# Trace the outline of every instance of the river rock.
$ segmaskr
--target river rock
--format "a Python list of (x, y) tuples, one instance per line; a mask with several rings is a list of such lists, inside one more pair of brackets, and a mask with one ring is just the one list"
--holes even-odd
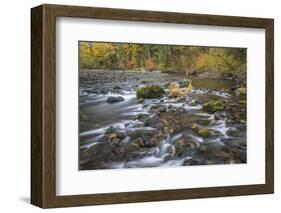
[(213, 146), (212, 143), (204, 143), (200, 148), (198, 155), (205, 159), (210, 163), (207, 164), (218, 164), (222, 162), (226, 162), (231, 156), (231, 153), (227, 151), (221, 146)]
[(234, 128), (236, 127), (232, 127), (230, 128), (226, 131), (226, 134), (231, 137), (242, 137), (244, 135), (244, 131), (240, 129)]
[(190, 81), (185, 79), (186, 80), (180, 80), (179, 83), (179, 87), (182, 88), (188, 87), (190, 83)]
[(148, 148), (149, 147), (153, 147), (157, 145), (158, 143), (158, 142), (155, 138), (151, 138), (151, 136), (146, 137), (145, 135), (142, 135), (142, 137), (139, 137), (133, 140), (132, 143), (137, 145), (138, 146), (143, 148), (144, 147)]
[(234, 91), (236, 95), (246, 95), (247, 93), (247, 89), (245, 87), (242, 87), (238, 88)]
[(158, 126), (160, 122), (160, 121), (159, 117), (155, 114), (154, 114), (150, 116), (144, 120), (144, 125), (147, 126), (154, 127), (154, 128)]
[(122, 89), (122, 87), (118, 85), (117, 85), (113, 87), (113, 90), (118, 90)]
[(157, 85), (147, 85), (149, 86), (145, 86), (138, 89), (136, 94), (138, 99), (140, 100), (149, 99), (161, 98), (165, 94), (164, 89)]
[(130, 144), (125, 145), (122, 151), (124, 156), (123, 157), (124, 160), (133, 160), (137, 158), (138, 157), (144, 157), (140, 155), (143, 154), (139, 152), (140, 148), (140, 146), (134, 143), (130, 143)]
[(161, 113), (166, 112), (166, 106), (164, 105), (154, 105), (151, 107), (151, 111), (154, 113), (160, 114)]
[(204, 138), (208, 138), (220, 136), (222, 135), (222, 133), (216, 130), (208, 128), (202, 127), (198, 126), (200, 125), (194, 124), (191, 127), (192, 130), (193, 128), (193, 132), (197, 135)]
[(203, 104), (203, 110), (204, 110), (210, 113), (214, 113), (216, 112), (224, 109), (224, 107), (221, 101), (213, 100), (211, 101), (209, 101)]
[(173, 159), (175, 157), (171, 154), (167, 153), (162, 156), (162, 157), (164, 161), (168, 161)]
[(246, 138), (242, 137), (244, 138), (221, 138), (221, 141), (227, 146), (231, 148), (235, 147), (238, 148), (244, 149), (246, 146)]
[(226, 117), (226, 113), (221, 111), (218, 111), (214, 113), (214, 118), (218, 120), (224, 120)]
[(152, 137), (156, 134), (156, 130), (154, 129), (138, 128), (136, 129), (132, 129), (127, 132), (128, 136), (132, 138), (133, 139), (139, 138), (140, 137), (144, 139), (146, 139), (148, 137)]
[(192, 152), (200, 147), (200, 145), (199, 143), (195, 141), (190, 138), (182, 138), (184, 139), (179, 139), (179, 140), (175, 142), (175, 151), (177, 156), (188, 155), (192, 153)]
[(111, 96), (107, 98), (107, 102), (110, 103), (112, 103), (121, 102), (125, 100), (122, 96)]
[(184, 166), (195, 165), (205, 165), (206, 163), (206, 161), (204, 159), (196, 157), (194, 158), (190, 157), (186, 157), (188, 158), (185, 158), (183, 164)]
[(91, 147), (89, 151), (90, 151), (91, 155), (88, 167), (93, 167), (95, 168), (101, 166), (102, 162), (111, 161), (115, 161), (117, 158), (117, 154), (115, 146), (111, 144), (107, 143), (98, 143)]

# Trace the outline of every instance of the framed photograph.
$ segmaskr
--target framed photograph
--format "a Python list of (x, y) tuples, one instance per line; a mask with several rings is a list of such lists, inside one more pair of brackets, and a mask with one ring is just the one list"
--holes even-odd
[(42, 5), (31, 9), (31, 96), (32, 123), (31, 160), (31, 203), (42, 208), (155, 201), (273, 193), (274, 188), (274, 19), (224, 16), (148, 11), (56, 5)]

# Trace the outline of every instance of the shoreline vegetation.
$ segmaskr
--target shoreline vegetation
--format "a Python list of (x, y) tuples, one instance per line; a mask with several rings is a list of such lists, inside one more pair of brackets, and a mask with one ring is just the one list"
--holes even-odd
[(235, 80), (245, 84), (246, 80), (246, 48), (224, 48), (202, 47), (196, 47), (176, 45), (164, 45), (142, 44), (112, 43), (92, 42), (79, 42), (79, 51), (80, 69), (101, 70), (117, 70), (124, 71), (128, 70), (133, 71), (160, 71), (164, 73), (182, 73), (188, 76), (197, 76), (218, 78)]
[(247, 163), (247, 114), (246, 110), (247, 102), (246, 75), (246, 49), (236, 48), (214, 48), (158, 45), (80, 42), (80, 59), (79, 80), (80, 84), (79, 111), (79, 170), (158, 167)]

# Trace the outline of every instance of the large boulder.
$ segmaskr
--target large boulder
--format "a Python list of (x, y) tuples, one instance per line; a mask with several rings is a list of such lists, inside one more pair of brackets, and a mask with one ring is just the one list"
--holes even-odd
[(165, 94), (164, 89), (157, 85), (147, 85), (149, 86), (145, 86), (138, 89), (136, 94), (138, 99), (140, 100), (149, 99), (161, 98)]

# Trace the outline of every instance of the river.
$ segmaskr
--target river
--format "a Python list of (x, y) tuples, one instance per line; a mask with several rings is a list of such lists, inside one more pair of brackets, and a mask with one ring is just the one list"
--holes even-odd
[[(219, 79), (198, 78), (194, 77), (188, 79), (192, 81), (193, 88), (191, 92), (184, 97), (172, 98), (167, 95), (156, 99), (146, 99), (140, 104), (136, 97), (136, 90), (144, 86), (153, 84), (161, 86), (168, 95), (168, 85), (174, 82), (181, 83), (186, 77), (181, 74), (170, 74), (158, 72), (112, 71), (88, 71), (82, 70), (80, 74), (79, 123), (80, 138), (79, 143), (79, 165), (81, 170), (98, 169), (134, 168), (170, 166), (184, 166), (241, 163), (246, 163), (246, 97), (236, 94), (233, 89), (238, 84), (234, 81)], [(216, 112), (209, 112), (203, 109), (203, 104), (215, 100), (224, 103), (224, 108)], [(122, 101), (109, 102), (109, 97), (122, 97)]]

